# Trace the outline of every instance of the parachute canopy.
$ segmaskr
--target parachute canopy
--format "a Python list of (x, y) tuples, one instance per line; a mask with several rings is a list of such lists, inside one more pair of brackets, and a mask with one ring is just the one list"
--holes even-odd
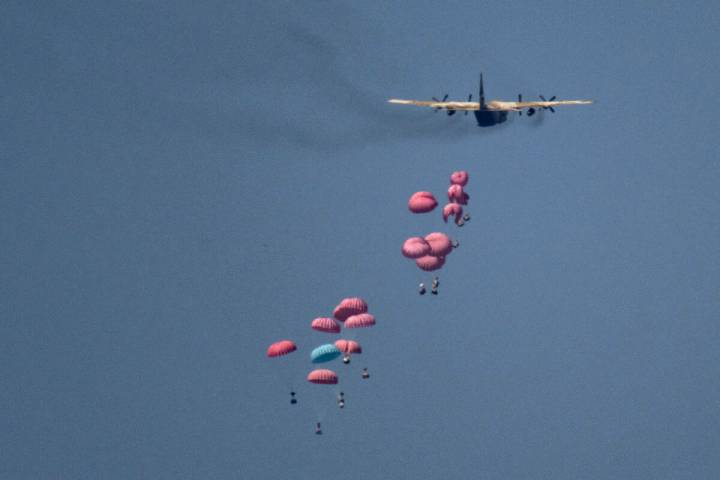
[(444, 265), (445, 261), (445, 256), (424, 256), (416, 259), (416, 263), (419, 268), (426, 271), (433, 271), (439, 269)]
[(437, 202), (432, 193), (424, 191), (420, 191), (413, 194), (410, 198), (408, 202), (408, 207), (412, 213), (426, 213), (431, 211), (437, 206)]
[(434, 232), (427, 235), (425, 239), (430, 246), (430, 255), (437, 257), (442, 256), (449, 254), (452, 250), (452, 243), (450, 239), (446, 234), (439, 232)]
[(310, 372), (307, 377), (307, 380), (312, 383), (319, 384), (338, 384), (338, 377), (336, 373), (331, 370), (323, 369), (317, 369)]
[(352, 340), (340, 339), (335, 342), (335, 346), (343, 353), (351, 353), (358, 354), (362, 353), (362, 349), (359, 343)]
[(457, 203), (449, 203), (444, 206), (443, 211), (443, 218), (446, 223), (450, 216), (455, 216), (455, 223), (459, 222), (462, 217), (463, 209), (461, 205)]
[(467, 205), (469, 198), (468, 194), (464, 192), (463, 187), (457, 184), (454, 184), (449, 187), (448, 192), (448, 198), (450, 202), (458, 203), (462, 205)]
[(311, 327), (316, 330), (329, 333), (340, 333), (340, 327), (334, 319), (325, 317), (318, 317), (311, 322)]
[(361, 297), (351, 297), (342, 299), (340, 303), (336, 307), (333, 312), (333, 316), (340, 321), (344, 321), (351, 316), (367, 312), (368, 308), (367, 304)]
[(469, 180), (469, 176), (467, 171), (456, 171), (451, 174), (450, 179), (451, 184), (457, 184), (455, 185), (465, 186)]
[(420, 237), (409, 237), (404, 243), (401, 250), (403, 255), (408, 258), (416, 258), (427, 255), (429, 254), (431, 249), (430, 246), (426, 240)]
[(285, 355), (290, 353), (296, 350), (297, 348), (295, 343), (289, 340), (281, 340), (270, 345), (267, 350), (267, 357), (275, 357)]
[(340, 356), (342, 352), (333, 344), (324, 344), (314, 349), (311, 353), (311, 363), (321, 363), (328, 362)]
[(360, 328), (369, 327), (376, 324), (374, 316), (368, 313), (360, 313), (362, 314), (355, 315), (348, 317), (345, 323), (345, 328)]

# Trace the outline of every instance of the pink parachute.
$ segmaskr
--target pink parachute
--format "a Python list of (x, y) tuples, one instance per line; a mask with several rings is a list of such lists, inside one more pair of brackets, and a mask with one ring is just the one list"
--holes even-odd
[(433, 271), (439, 269), (444, 265), (445, 261), (445, 257), (427, 256), (416, 259), (416, 263), (419, 268), (426, 271)]
[(355, 341), (351, 340), (340, 339), (335, 342), (335, 346), (343, 353), (353, 353), (358, 354), (362, 353), (362, 349), (359, 343)]
[(450, 183), (456, 185), (465, 186), (469, 180), (469, 176), (467, 171), (456, 171), (451, 174), (450, 179)]
[(457, 203), (447, 203), (443, 209), (443, 218), (446, 223), (449, 217), (455, 215), (455, 222), (458, 223), (462, 217), (463, 209), (461, 205)]
[(430, 255), (437, 257), (444, 256), (452, 252), (452, 243), (449, 237), (443, 233), (439, 232), (435, 232), (427, 235), (425, 239), (430, 246)]
[(315, 319), (311, 323), (311, 327), (315, 330), (330, 333), (340, 333), (340, 327), (334, 319), (325, 317), (320, 317)]
[(410, 198), (408, 202), (408, 208), (414, 213), (426, 213), (431, 211), (437, 206), (437, 202), (433, 195), (429, 192), (421, 191), (413, 194)]
[(348, 317), (345, 323), (345, 328), (358, 328), (369, 327), (376, 324), (374, 316), (368, 313), (360, 313), (362, 314), (355, 315)]
[(431, 248), (427, 241), (421, 237), (409, 237), (404, 243), (401, 250), (403, 255), (408, 258), (412, 258), (412, 259), (427, 255), (430, 253)]
[(366, 302), (362, 298), (356, 297), (352, 297), (348, 298), (344, 298), (333, 311), (333, 316), (340, 321), (345, 321), (350, 316), (367, 312), (368, 307)]
[(331, 370), (325, 369), (317, 369), (310, 372), (307, 377), (307, 380), (312, 383), (319, 384), (338, 384), (338, 377), (336, 373)]
[(454, 184), (449, 187), (448, 192), (448, 198), (450, 202), (458, 203), (463, 205), (467, 205), (469, 198), (468, 194), (464, 192), (462, 186)]
[(267, 352), (267, 357), (276, 357), (288, 354), (296, 350), (297, 348), (295, 343), (289, 340), (284, 340), (273, 343), (269, 346)]

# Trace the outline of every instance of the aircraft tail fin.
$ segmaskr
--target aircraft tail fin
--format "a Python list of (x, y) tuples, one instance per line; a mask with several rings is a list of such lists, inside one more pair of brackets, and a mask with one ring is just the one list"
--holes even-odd
[(484, 109), (485, 105), (484, 89), (483, 82), (483, 77), (482, 73), (480, 73), (479, 94), (479, 101), (480, 109)]

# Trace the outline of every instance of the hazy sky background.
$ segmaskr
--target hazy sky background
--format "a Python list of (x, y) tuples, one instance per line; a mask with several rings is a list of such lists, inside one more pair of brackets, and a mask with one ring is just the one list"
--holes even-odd
[[(0, 377), (0, 479), (182, 478), (505, 479), (714, 479), (720, 470), (720, 170), (718, 150), (720, 12), (711, 2), (322, 2), (74, 2), (67, 4), (7, 0), (0, 5)], [(341, 413), (334, 404), (335, 388), (305, 384), (311, 347), (336, 337), (311, 331), (308, 324), (350, 294), (364, 296), (378, 320), (376, 328), (355, 333), (365, 351), (348, 366), (335, 363), (348, 404)], [(482, 70), (488, 98), (592, 98), (593, 106), (558, 108), (555, 115), (516, 117), (496, 128), (478, 129), (472, 118), (385, 104), (387, 97), (426, 99), (447, 93), (459, 100), (476, 91)], [(405, 237), (445, 230), (461, 242), (441, 272), (440, 296), (417, 296), (416, 283), (431, 279), (398, 253)], [(442, 201), (451, 171), (468, 169), (471, 222), (461, 229), (443, 224), (438, 211), (421, 217), (407, 212), (406, 201), (415, 190), (432, 190)], [(266, 346), (282, 337), (296, 340), (301, 350), (284, 359), (265, 359)], [(297, 388), (300, 404), (289, 405), (288, 389)], [(325, 435), (313, 435), (314, 421), (322, 418)], [(363, 365), (373, 374), (366, 383), (358, 376)]]

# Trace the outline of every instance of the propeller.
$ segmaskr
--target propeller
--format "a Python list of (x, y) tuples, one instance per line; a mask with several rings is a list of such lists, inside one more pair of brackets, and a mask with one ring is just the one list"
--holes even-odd
[[(551, 102), (555, 100), (556, 98), (556, 96), (552, 96), (549, 100), (546, 100), (544, 96), (543, 95), (539, 95), (542, 101), (546, 102), (548, 101)], [(555, 110), (550, 106), (546, 107), (541, 107), (546, 110), (548, 109), (553, 113), (555, 113)]]
[[(445, 94), (445, 95), (442, 100), (440, 100), (437, 98), (436, 97), (432, 97), (432, 100), (439, 103), (441, 102), (445, 102), (447, 99), (449, 95), (450, 94)], [(436, 108), (434, 110), (436, 114), (440, 109), (441, 108)]]
[[(472, 100), (472, 94), (473, 93), (469, 94), (468, 98), (468, 102), (471, 102)], [(464, 113), (464, 115), (468, 116), (468, 110), (465, 110)]]
[[(522, 94), (518, 94), (518, 102), (522, 102)], [(519, 109), (518, 111), (518, 115), (521, 116), (522, 116), (522, 109)], [(527, 115), (531, 115), (530, 113)], [(534, 114), (534, 111), (533, 112)]]

